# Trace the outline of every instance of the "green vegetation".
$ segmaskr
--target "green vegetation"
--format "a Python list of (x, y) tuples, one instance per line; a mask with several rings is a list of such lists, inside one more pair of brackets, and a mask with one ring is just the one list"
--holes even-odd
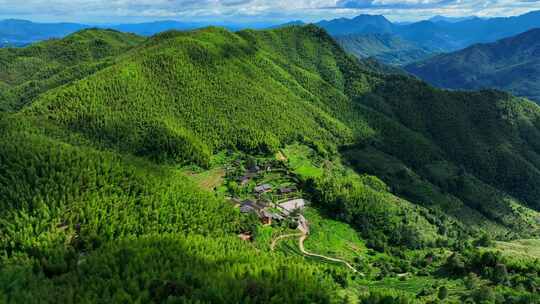
[[(147, 236), (136, 240), (129, 240), (108, 244), (87, 256), (72, 256), (61, 265), (56, 265), (43, 275), (37, 276), (33, 273), (32, 265), (12, 267), (8, 265), (0, 277), (0, 285), (9, 287), (9, 296), (0, 299), (10, 302), (30, 303), (67, 303), (71, 302), (128, 303), (304, 303), (329, 303), (334, 291), (335, 283), (314, 266), (307, 266), (299, 259), (294, 259), (257, 252), (234, 238), (224, 238), (210, 239), (198, 236), (180, 237), (159, 234)], [(28, 286), (25, 282), (33, 282)]]
[(323, 174), (323, 169), (315, 165), (312, 160), (313, 157), (316, 157), (316, 153), (312, 150), (306, 146), (295, 144), (297, 145), (291, 145), (284, 149), (284, 154), (287, 158), (289, 167), (298, 175), (303, 178), (318, 177)]
[(496, 88), (508, 91), (518, 96), (526, 97), (540, 103), (540, 61), (538, 57), (538, 50), (540, 46), (540, 29), (534, 29), (525, 33), (488, 44), (478, 44), (457, 52), (439, 55), (427, 60), (412, 64), (406, 67), (407, 71), (436, 86), (453, 89), (469, 89)]
[(540, 240), (536, 239), (529, 239), (525, 240), (517, 240), (509, 242), (496, 242), (496, 248), (502, 251), (504, 255), (511, 257), (520, 257), (524, 259), (540, 259)]
[(30, 103), (42, 93), (70, 82), (81, 79), (96, 72), (113, 63), (111, 57), (119, 55), (144, 41), (144, 38), (111, 30), (103, 30), (89, 29), (72, 34), (64, 39), (41, 42), (25, 48), (12, 48), (0, 49), (0, 87), (3, 91), (0, 95), (0, 110), (18, 109), (25, 105)]
[[(363, 237), (370, 240), (368, 246), (384, 252), (386, 243), (397, 246), (402, 245), (414, 248), (419, 248), (423, 241), (417, 230), (405, 223), (411, 220), (407, 215), (407, 204), (400, 204), (396, 199), (393, 203), (391, 195), (384, 194), (384, 184), (372, 177), (365, 177), (365, 181), (360, 176), (326, 176), (315, 181), (310, 194), (313, 201), (317, 202), (327, 213), (334, 214), (338, 219), (348, 222), (362, 233)], [(426, 221), (427, 226), (423, 227), (423, 233), (429, 233), (431, 229)], [(374, 190), (371, 185), (377, 185)]]
[(363, 256), (368, 251), (363, 241), (358, 235), (355, 230), (348, 225), (342, 222), (328, 219), (323, 216), (315, 209), (310, 208), (304, 213), (310, 224), (310, 236), (305, 245), (308, 250), (326, 255), (345, 259), (352, 262), (356, 258)]
[(345, 50), (360, 58), (366, 58), (373, 57), (383, 63), (393, 65), (404, 65), (425, 59), (431, 56), (432, 52), (427, 49), (424, 49), (395, 35), (389, 34), (353, 34), (351, 35), (339, 36), (335, 37)]
[[(346, 53), (327, 33), (314, 26), (230, 33), (217, 27), (190, 32), (166, 32), (145, 40), (116, 32), (87, 30), (61, 40), (46, 42), (18, 50), (0, 50), (0, 88), (0, 93), (0, 151), (0, 302), (164, 303), (343, 303), (427, 302), (442, 298), (447, 302), (465, 301), (509, 303), (534, 303), (537, 299), (539, 261), (494, 253), (492, 239), (483, 237), (486, 233), (499, 242), (539, 237), (540, 179), (540, 108), (534, 104), (502, 93), (487, 91), (471, 93), (441, 91), (408, 77), (377, 74)], [(347, 260), (365, 276), (357, 274), (340, 264), (302, 255), (297, 239), (283, 240), (274, 252), (269, 252), (270, 242), (283, 233), (298, 233), (290, 219), (262, 227), (257, 216), (242, 214), (235, 206), (237, 198), (273, 201), (301, 196), (313, 204), (305, 214), (312, 223), (313, 236), (305, 242), (308, 249)], [(273, 186), (271, 192), (255, 194), (254, 187), (263, 183)], [(294, 186), (299, 190), (292, 195), (277, 193), (281, 186)], [(40, 83), (35, 92), (21, 88), (31, 82)], [(428, 280), (434, 286), (424, 291), (416, 287)], [(244, 183), (239, 179), (248, 173), (255, 173)], [(249, 233), (252, 241), (239, 241)]]

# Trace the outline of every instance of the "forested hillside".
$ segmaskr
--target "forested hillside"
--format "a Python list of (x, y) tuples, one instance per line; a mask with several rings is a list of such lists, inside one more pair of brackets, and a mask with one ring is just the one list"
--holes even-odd
[[(92, 30), (79, 32), (63, 40), (47, 42), (18, 50), (0, 50), (1, 87), (0, 112), (0, 285), (0, 301), (19, 303), (99, 302), (110, 303), (425, 303), (439, 299), (454, 303), (468, 300), (477, 303), (538, 303), (539, 270), (538, 259), (517, 260), (494, 253), (491, 238), (510, 243), (515, 240), (540, 236), (540, 108), (535, 104), (501, 92), (487, 91), (471, 93), (442, 91), (410, 77), (380, 75), (344, 51), (324, 30), (314, 26), (293, 26), (275, 30), (230, 32), (217, 27), (188, 32), (168, 31), (146, 39), (111, 31)], [(312, 241), (306, 245), (348, 259), (360, 273), (304, 255), (288, 243), (275, 250), (274, 232), (290, 232), (290, 224), (263, 226), (229, 202), (230, 196), (246, 196), (248, 191), (237, 182), (234, 167), (255, 168), (258, 161), (280, 167), (312, 204), (306, 215), (313, 224)], [(29, 97), (21, 86), (33, 82), (37, 88)], [(252, 242), (237, 239), (249, 231)], [(198, 177), (220, 173), (200, 183)], [(398, 287), (408, 280), (413, 287)]]
[(100, 30), (90, 29), (78, 32), (60, 40), (51, 40), (35, 44), (25, 48), (12, 48), (0, 49), (0, 85), (3, 89), (0, 93), (0, 110), (17, 109), (29, 103), (40, 94), (48, 90), (75, 80), (81, 79), (109, 65), (114, 61), (113, 57), (121, 54), (144, 40), (140, 37), (111, 30)]
[(398, 36), (390, 34), (355, 34), (351, 35), (335, 36), (336, 39), (344, 49), (359, 58), (366, 58), (373, 57), (385, 64), (394, 65), (404, 65), (413, 62), (422, 60), (432, 56), (432, 52), (422, 48), (402, 39)]
[(437, 56), (427, 60), (406, 66), (407, 71), (434, 85), (446, 88), (471, 90), (485, 88), (496, 88), (506, 90), (516, 95), (526, 97), (535, 101), (540, 102), (540, 51), (540, 29), (535, 29), (525, 33), (490, 44), (478, 44), (457, 52)]

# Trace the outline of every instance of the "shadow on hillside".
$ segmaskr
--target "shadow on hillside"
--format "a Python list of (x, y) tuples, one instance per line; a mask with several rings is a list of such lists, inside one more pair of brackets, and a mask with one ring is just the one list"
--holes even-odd
[(3, 269), (0, 278), (11, 280), (9, 286), (0, 288), (9, 302), (61, 303), (86, 301), (95, 302), (143, 302), (162, 303), (174, 300), (179, 301), (199, 301), (207, 303), (239, 303), (247, 301), (251, 303), (268, 303), (277, 296), (287, 303), (318, 303), (327, 302), (332, 293), (329, 281), (321, 280), (320, 274), (315, 274), (314, 269), (305, 268), (301, 265), (288, 265), (285, 259), (272, 257), (259, 253), (234, 238), (216, 240), (197, 236), (160, 236), (146, 237), (136, 240), (125, 240), (107, 244), (88, 255), (66, 255), (61, 259), (44, 258), (33, 267), (23, 270), (19, 267)]

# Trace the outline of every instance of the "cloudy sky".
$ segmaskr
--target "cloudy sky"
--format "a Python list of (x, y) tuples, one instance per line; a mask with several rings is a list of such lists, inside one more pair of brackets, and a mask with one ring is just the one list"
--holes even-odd
[(68, 21), (96, 23), (132, 22), (155, 20), (208, 21), (247, 22), (260, 21), (281, 22), (300, 19), (309, 22), (340, 17), (349, 17), (363, 13), (372, 14), (382, 14), (394, 21), (410, 21), (427, 18), (436, 15), (441, 15), (457, 17), (474, 15), (482, 17), (518, 15), (533, 10), (540, 10), (540, 0), (0, 0), (0, 19), (11, 18), (29, 19), (36, 21)]

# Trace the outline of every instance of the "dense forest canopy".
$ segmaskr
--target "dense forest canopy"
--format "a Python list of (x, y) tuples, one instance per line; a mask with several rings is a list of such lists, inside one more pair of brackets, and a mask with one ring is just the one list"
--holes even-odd
[(464, 89), (471, 90), (485, 88), (496, 88), (510, 92), (518, 96), (526, 97), (536, 102), (540, 102), (540, 62), (539, 58), (540, 50), (540, 29), (536, 28), (523, 33), (491, 43), (474, 45), (459, 51), (443, 54), (405, 66), (407, 71), (436, 86), (451, 89)]
[[(298, 183), (324, 216), (349, 224), (381, 256), (376, 265), (382, 274), (390, 272), (392, 262), (405, 272), (413, 267), (400, 250), (450, 250), (456, 252), (441, 269), (448, 276), (478, 275), (484, 284), (469, 293), (474, 300), (490, 298), (497, 271), (508, 271), (508, 284), (496, 288), (505, 301), (537, 301), (538, 263), (515, 264), (499, 256), (484, 256), (465, 242), (484, 233), (503, 241), (540, 236), (540, 108), (532, 102), (497, 91), (455, 92), (440, 90), (407, 76), (378, 74), (347, 53), (322, 29), (311, 25), (264, 31), (242, 31), (234, 33), (217, 27), (188, 32), (167, 31), (147, 39), (110, 30), (85, 30), (63, 39), (39, 43), (26, 48), (0, 50), (0, 291), (0, 300), (8, 302), (56, 302), (285, 303), (337, 303), (349, 300), (349, 282), (356, 280), (341, 268), (279, 252), (271, 253), (236, 238), (250, 222), (224, 196), (201, 188), (181, 169), (191, 165), (202, 171), (213, 168), (222, 153), (267, 157), (293, 144), (305, 145), (322, 165), (324, 173), (300, 176)], [(388, 291), (355, 294), (364, 303), (413, 302), (410, 298)]]

